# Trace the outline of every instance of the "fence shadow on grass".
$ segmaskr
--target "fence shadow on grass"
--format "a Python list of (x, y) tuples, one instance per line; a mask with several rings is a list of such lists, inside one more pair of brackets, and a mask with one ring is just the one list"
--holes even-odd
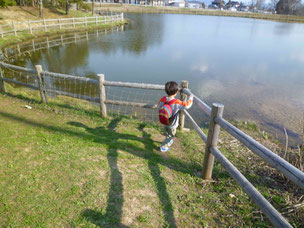
[(118, 124), (122, 119), (122, 117), (117, 117), (112, 120), (108, 126), (107, 129), (103, 127), (90, 128), (83, 124), (78, 122), (68, 122), (72, 126), (85, 128), (88, 133), (93, 135), (97, 140), (99, 142), (100, 135), (107, 134), (112, 139), (112, 143), (108, 145), (108, 151), (107, 157), (111, 173), (111, 181), (106, 210), (105, 214), (90, 209), (86, 209), (81, 215), (87, 220), (102, 228), (103, 225), (118, 226), (125, 226), (120, 224), (123, 204), (123, 191), (122, 176), (117, 165), (118, 149), (117, 144), (124, 148), (125, 144), (117, 140), (121, 139), (127, 139), (145, 141), (144, 145), (145, 145), (144, 153), (150, 154), (147, 156), (149, 170), (157, 189), (158, 196), (160, 200), (163, 211), (165, 222), (171, 227), (176, 227), (172, 204), (169, 196), (164, 178), (161, 176), (161, 172), (159, 168), (159, 160), (158, 156), (154, 156), (153, 149), (159, 148), (154, 145), (154, 141), (151, 139), (151, 135), (144, 131), (145, 124), (141, 124), (138, 129), (143, 133), (143, 140), (133, 135), (128, 134), (116, 133), (115, 130)]
[[(109, 226), (111, 227), (116, 226), (123, 227), (127, 227), (120, 223), (121, 221), (123, 202), (124, 202), (123, 197), (123, 184), (122, 175), (117, 164), (117, 160), (118, 154), (117, 148), (111, 148), (111, 144), (108, 148), (107, 158), (110, 169), (110, 185), (108, 197), (107, 204), (106, 212), (104, 214), (94, 210), (88, 209), (82, 212), (81, 216), (85, 218), (86, 220), (91, 222), (100, 227)], [(99, 138), (100, 134), (106, 133), (107, 129), (103, 127), (90, 128), (83, 124), (78, 122), (69, 122), (70, 125), (77, 127), (81, 127), (85, 129), (88, 133)], [(117, 119), (113, 119), (109, 125), (111, 128), (115, 129), (121, 118)]]
[[(164, 179), (161, 175), (161, 172), (159, 168), (159, 163), (149, 159), (148, 162), (148, 166), (152, 177), (154, 181), (157, 188), (158, 194), (158, 196), (162, 205), (162, 208), (165, 220), (170, 226), (171, 227), (176, 227), (176, 224), (173, 211), (174, 212), (167, 189), (166, 184)], [(153, 143), (153, 141), (151, 137), (151, 134), (148, 134), (144, 129), (146, 125), (147, 124), (141, 124), (138, 129), (143, 133), (143, 137), (145, 140), (151, 142), (146, 144), (145, 145), (145, 149), (148, 150), (153, 149), (148, 147)]]

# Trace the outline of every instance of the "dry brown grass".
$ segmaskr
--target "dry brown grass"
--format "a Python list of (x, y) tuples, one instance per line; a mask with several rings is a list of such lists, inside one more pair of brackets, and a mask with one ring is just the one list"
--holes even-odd
[[(29, 6), (22, 6), (24, 7), (16, 6), (11, 6), (7, 8), (0, 8), (0, 16), (2, 19), (0, 22), (1, 25), (8, 24), (12, 23), (12, 21), (25, 22), (29, 20), (40, 20), (39, 13), (39, 8), (37, 8)], [(76, 16), (74, 11), (69, 10), (69, 15), (65, 15), (63, 10), (60, 10), (52, 8), (44, 8), (43, 11), (43, 18), (48, 19), (56, 18), (60, 18)], [(86, 14), (80, 11), (79, 11), (80, 13), (84, 14)]]

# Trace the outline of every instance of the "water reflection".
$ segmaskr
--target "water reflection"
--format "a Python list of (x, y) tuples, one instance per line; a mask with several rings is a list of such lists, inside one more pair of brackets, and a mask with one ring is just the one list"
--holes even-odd
[(277, 23), (277, 24), (274, 28), (274, 33), (279, 36), (285, 35), (283, 36), (288, 36), (292, 34), (292, 30), (294, 29), (294, 24), (292, 23)]

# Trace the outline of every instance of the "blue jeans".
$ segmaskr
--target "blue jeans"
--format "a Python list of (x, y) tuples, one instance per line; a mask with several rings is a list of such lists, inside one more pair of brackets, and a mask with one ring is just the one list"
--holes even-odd
[(168, 147), (170, 146), (170, 142), (174, 137), (176, 133), (176, 130), (178, 126), (178, 121), (179, 123), (178, 115), (177, 118), (173, 123), (173, 125), (169, 126), (165, 126), (165, 131), (166, 131), (165, 133), (166, 137), (164, 141), (162, 142), (161, 147)]

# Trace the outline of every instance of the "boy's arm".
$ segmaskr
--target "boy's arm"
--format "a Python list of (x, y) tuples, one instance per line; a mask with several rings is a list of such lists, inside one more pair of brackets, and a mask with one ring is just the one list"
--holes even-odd
[(179, 102), (180, 106), (180, 110), (188, 109), (191, 108), (191, 107), (193, 103), (193, 95), (190, 95), (187, 101), (185, 102), (181, 101)]

